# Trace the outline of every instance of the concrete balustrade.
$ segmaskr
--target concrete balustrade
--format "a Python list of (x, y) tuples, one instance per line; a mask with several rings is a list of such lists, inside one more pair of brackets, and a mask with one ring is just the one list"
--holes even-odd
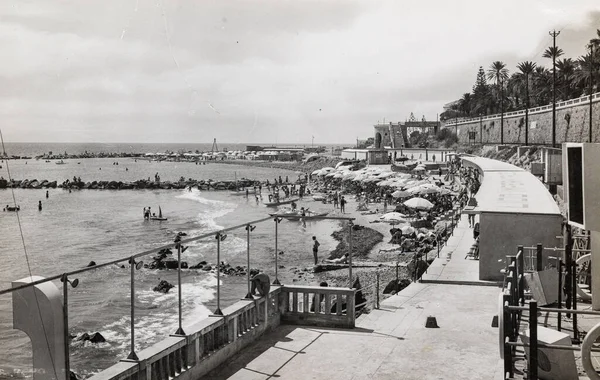
[[(199, 378), (218, 366), (237, 353), (249, 344), (260, 338), (264, 332), (277, 328), (281, 323), (353, 328), (355, 323), (354, 304), (355, 289), (300, 286), (276, 286), (270, 291), (269, 296), (253, 300), (242, 300), (222, 310), (224, 316), (211, 316), (186, 328), (187, 335), (181, 336), (173, 335), (158, 343), (138, 353), (139, 361), (124, 360), (90, 378), (90, 380), (189, 380)], [(336, 305), (335, 310), (331, 311), (332, 305)], [(326, 307), (320, 307), (323, 301)], [(320, 302), (314, 302), (317, 298)]]

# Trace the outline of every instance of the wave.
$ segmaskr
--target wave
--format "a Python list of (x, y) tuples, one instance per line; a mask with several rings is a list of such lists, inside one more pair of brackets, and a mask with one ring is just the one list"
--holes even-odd
[[(139, 291), (136, 296), (140, 306), (137, 310), (149, 310), (149, 315), (136, 317), (135, 327), (136, 333), (136, 351), (142, 347), (146, 347), (169, 335), (174, 333), (178, 325), (178, 289), (176, 285), (169, 293), (163, 294), (148, 290)], [(212, 273), (207, 273), (201, 278), (196, 278), (194, 282), (188, 283), (182, 283), (182, 301), (184, 329), (209, 316), (212, 312), (203, 304), (215, 298), (217, 279)], [(127, 315), (104, 326), (101, 330), (108, 342), (98, 347), (109, 348), (123, 355), (129, 350), (130, 338), (130, 319)]]
[(192, 192), (184, 191), (176, 198), (182, 199), (186, 199), (194, 201), (203, 205), (208, 206), (198, 214), (198, 223), (204, 228), (210, 230), (212, 229), (217, 230), (223, 228), (216, 223), (215, 219), (222, 217), (232, 212), (236, 209), (237, 205), (229, 202), (208, 199), (203, 197), (201, 191), (197, 190), (193, 190)]

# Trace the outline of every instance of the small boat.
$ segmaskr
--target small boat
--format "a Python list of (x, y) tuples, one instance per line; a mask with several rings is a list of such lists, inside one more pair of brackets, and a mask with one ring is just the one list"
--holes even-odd
[(54, 162), (58, 165), (66, 164), (66, 162), (65, 162), (61, 159), (60, 161)]
[[(295, 221), (299, 220), (303, 217), (302, 216), (300, 211), (297, 210), (293, 212), (281, 213), (271, 213), (268, 215), (272, 216), (276, 216), (281, 217), (285, 219)], [(329, 212), (323, 212), (317, 213), (311, 212), (309, 211), (304, 217), (305, 220), (317, 219), (328, 215)]]
[(299, 198), (295, 197), (293, 198), (287, 198), (281, 199), (278, 201), (267, 202), (263, 202), (265, 206), (270, 207), (275, 207), (281, 205), (288, 204), (299, 201)]
[(160, 221), (164, 221), (168, 220), (168, 219), (162, 216), (162, 211), (160, 205), (159, 207), (159, 215), (157, 216), (150, 216), (150, 220)]
[(12, 207), (14, 206), (8, 206), (8, 205), (2, 210), (7, 211), (20, 211), (20, 206)]
[(238, 191), (234, 191), (230, 192), (230, 195), (235, 196), (244, 196), (246, 195), (246, 191), (248, 191), (248, 195), (254, 195), (256, 192), (254, 188), (244, 188), (246, 189), (241, 189)]

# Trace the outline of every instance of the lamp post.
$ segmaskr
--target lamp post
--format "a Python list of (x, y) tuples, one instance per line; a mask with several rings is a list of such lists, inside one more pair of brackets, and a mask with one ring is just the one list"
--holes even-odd
[(592, 118), (593, 110), (593, 102), (592, 104), (593, 96), (594, 74), (594, 44), (590, 43), (590, 74), (589, 97), (589, 142), (591, 143), (593, 140)]

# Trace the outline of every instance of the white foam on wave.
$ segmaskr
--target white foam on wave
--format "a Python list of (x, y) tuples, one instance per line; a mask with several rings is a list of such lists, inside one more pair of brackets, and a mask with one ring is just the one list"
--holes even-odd
[(194, 201), (206, 206), (208, 206), (198, 214), (198, 222), (209, 230), (213, 229), (217, 230), (223, 227), (216, 224), (215, 219), (225, 216), (236, 209), (237, 205), (229, 202), (208, 199), (203, 197), (201, 191), (197, 190), (193, 190), (192, 192), (184, 191), (176, 198), (182, 199), (186, 199)]
[[(142, 347), (146, 347), (175, 332), (178, 326), (178, 290), (177, 285), (166, 294), (157, 293), (151, 290), (142, 290), (137, 293), (137, 302), (144, 305), (140, 308), (151, 309), (150, 315), (136, 317), (135, 327), (136, 333), (136, 351)], [(212, 312), (203, 304), (215, 298), (217, 280), (214, 274), (208, 273), (201, 278), (197, 278), (191, 283), (182, 283), (182, 294), (183, 322), (184, 328), (209, 316)], [(130, 338), (129, 331), (130, 317), (123, 317), (118, 320), (104, 326), (101, 330), (106, 339), (114, 345), (114, 349), (125, 353), (129, 350)]]

